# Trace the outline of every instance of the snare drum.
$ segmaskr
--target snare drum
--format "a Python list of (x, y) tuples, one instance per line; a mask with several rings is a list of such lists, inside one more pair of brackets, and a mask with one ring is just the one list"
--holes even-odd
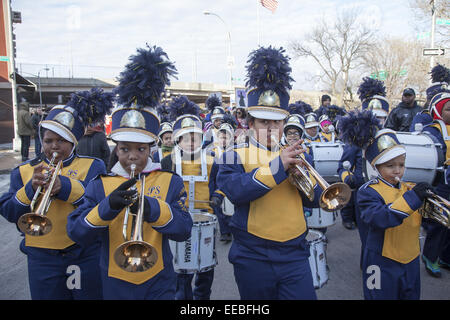
[[(400, 143), (405, 147), (406, 151), (405, 172), (401, 180), (415, 183), (426, 182), (432, 185), (438, 172), (439, 164), (442, 164), (444, 157), (442, 148), (435, 138), (428, 134), (424, 133), (395, 132)], [(377, 174), (370, 164), (367, 161), (365, 167), (366, 178), (369, 180), (377, 176)]]
[(186, 273), (205, 272), (215, 267), (218, 263), (215, 248), (215, 242), (217, 218), (213, 215), (206, 213), (192, 213), (193, 225), (190, 238), (183, 242), (177, 242), (169, 240), (171, 250), (174, 257), (173, 262), (175, 271), (179, 273)]
[(223, 214), (227, 216), (231, 216), (233, 215), (235, 210), (234, 206), (231, 202), (227, 197), (224, 197), (222, 204), (222, 208)]
[(329, 183), (340, 181), (340, 178), (338, 174), (338, 168), (343, 152), (343, 148), (344, 144), (340, 142), (325, 142), (327, 143), (312, 142), (310, 147), (312, 148), (312, 152), (314, 157), (314, 167), (321, 177), (322, 177)]
[(306, 218), (307, 226), (310, 228), (325, 228), (333, 225), (336, 223), (337, 217), (340, 211), (341, 210), (330, 212), (325, 211), (321, 208), (314, 208), (310, 209), (310, 208), (306, 209), (306, 208), (303, 210), (307, 211), (307, 210), (311, 212), (311, 215), (307, 216)]
[(321, 232), (314, 230), (309, 230), (306, 239), (310, 247), (310, 253), (309, 262), (313, 278), (313, 283), (315, 288), (321, 288), (327, 283), (328, 279), (328, 269), (326, 257), (326, 246), (323, 235)]

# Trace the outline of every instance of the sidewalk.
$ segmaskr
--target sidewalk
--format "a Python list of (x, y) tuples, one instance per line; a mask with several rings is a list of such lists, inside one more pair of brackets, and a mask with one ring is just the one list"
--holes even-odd
[[(8, 143), (4, 144), (0, 144), (0, 174), (8, 174), (16, 167), (22, 163), (22, 158), (20, 152), (13, 151), (12, 143)], [(29, 159), (31, 159), (35, 156), (34, 147), (34, 140), (31, 140), (31, 145), (29, 149)]]

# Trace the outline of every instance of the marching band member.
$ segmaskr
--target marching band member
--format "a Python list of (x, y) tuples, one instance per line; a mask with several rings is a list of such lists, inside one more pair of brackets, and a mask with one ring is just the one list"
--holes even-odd
[(173, 131), (172, 124), (170, 121), (168, 108), (166, 104), (162, 104), (157, 107), (157, 112), (160, 118), (161, 123), (159, 128), (158, 137), (158, 141), (157, 145), (158, 147), (156, 152), (152, 154), (152, 158), (154, 162), (160, 162), (163, 158), (171, 153), (173, 149), (174, 143), (173, 145), (172, 135)]
[(225, 110), (223, 109), (221, 100), (214, 94), (207, 99), (205, 104), (210, 112), (208, 115), (211, 125), (205, 127), (206, 130), (204, 134), (203, 141), (203, 149), (212, 143), (216, 146), (218, 144), (217, 139), (217, 132), (222, 122), (222, 120), (225, 114)]
[[(363, 185), (358, 191), (357, 202), (361, 213), (361, 217), (368, 226), (368, 230), (362, 263), (363, 275), (363, 289), (365, 299), (420, 299), (420, 269), (419, 260), (420, 250), (419, 237), (421, 221), (421, 216), (417, 210), (421, 207), (430, 186), (426, 183), (419, 183), (412, 188), (400, 181), (405, 171), (406, 148), (400, 144), (394, 131), (387, 129), (380, 130), (380, 124), (372, 112), (367, 110), (351, 113), (339, 121), (348, 122), (346, 131), (343, 135), (345, 141), (357, 145), (363, 149), (363, 156), (379, 175)], [(379, 277), (378, 284), (372, 283), (369, 278), (374, 273), (374, 266)]]
[[(233, 241), (229, 254), (229, 261), (233, 264), (235, 276), (241, 299), (316, 299), (311, 271), (308, 261), (309, 247), (306, 240), (307, 228), (304, 215), (299, 213), (304, 206), (318, 206), (309, 202), (288, 179), (289, 173), (296, 174), (296, 170), (290, 167), (295, 164), (301, 165), (303, 161), (299, 157), (306, 150), (299, 148), (301, 141), (280, 151), (277, 144), (283, 132), (284, 122), (288, 115), (288, 109), (291, 69), (283, 49), (265, 48), (261, 47), (251, 53), (247, 68), (249, 79), (246, 86), (253, 88), (248, 92), (248, 104), (250, 135), (247, 143), (223, 155), (217, 180), (219, 187), (235, 206), (235, 212), (230, 223), (233, 236)], [(316, 185), (314, 189), (316, 202), (322, 189)]]
[(427, 100), (425, 104), (425, 107), (422, 111), (415, 115), (411, 124), (409, 132), (413, 132), (416, 131), (416, 124), (420, 123), (424, 126), (429, 124), (433, 122), (433, 118), (430, 113), (430, 109), (431, 107), (430, 103), (432, 98), (436, 95), (442, 92), (449, 91), (448, 87), (450, 83), (450, 70), (442, 65), (438, 64), (434, 67), (433, 67), (430, 73), (432, 82), (430, 86), (426, 90)]
[[(361, 242), (361, 248), (360, 265), (362, 265), (363, 252), (368, 231), (368, 227), (361, 218), (359, 209), (356, 203), (356, 192), (364, 183), (362, 150), (359, 146), (344, 141), (345, 143), (342, 156), (338, 166), (338, 173), (344, 183), (348, 184), (353, 191), (352, 196), (348, 204), (341, 211), (342, 220), (344, 227), (351, 230), (355, 228), (355, 222), (358, 229)], [(374, 115), (382, 127), (389, 111), (389, 103), (385, 97), (386, 93), (386, 89), (383, 82), (379, 80), (365, 77), (360, 85), (358, 89), (358, 94), (362, 104), (361, 110), (370, 110)], [(340, 134), (344, 134), (344, 140), (348, 140), (345, 133), (352, 129), (352, 124), (344, 121), (339, 121), (339, 130)], [(338, 118), (343, 120), (343, 117)]]
[[(186, 194), (182, 180), (178, 175), (162, 170), (158, 163), (153, 163), (150, 157), (150, 143), (156, 141), (159, 127), (159, 120), (155, 109), (166, 84), (169, 84), (169, 76), (176, 74), (175, 67), (160, 47), (149, 47), (145, 49), (138, 49), (136, 54), (131, 56), (125, 70), (121, 73), (117, 90), (119, 106), (112, 114), (112, 127), (111, 138), (117, 145), (111, 174), (99, 176), (88, 184), (84, 203), (70, 215), (67, 229), (71, 238), (87, 245), (99, 238), (102, 245), (101, 249), (100, 270), (103, 286), (104, 299), (174, 299), (175, 294), (176, 278), (172, 263), (172, 255), (168, 240), (183, 241), (189, 237), (192, 225), (192, 220), (184, 205)], [(142, 236), (142, 241), (122, 251), (121, 246), (127, 239), (138, 240)], [(140, 200), (133, 202), (136, 195)], [(136, 189), (131, 188), (136, 183)], [(141, 230), (136, 231), (135, 226)]]
[[(217, 181), (218, 167), (221, 163), (221, 159), (223, 154), (233, 149), (234, 145), (234, 133), (237, 125), (233, 117), (228, 115), (224, 115), (223, 122), (218, 131), (217, 135), (219, 144), (215, 148), (211, 150), (211, 155), (215, 156), (215, 162), (219, 165), (214, 165), (211, 170), (211, 180), (215, 183), (212, 185), (217, 186)], [(219, 223), (220, 235), (220, 240), (229, 243), (232, 239), (231, 231), (229, 227), (230, 215), (225, 215), (221, 205), (213, 206), (214, 213), (217, 217)], [(216, 194), (222, 204), (226, 201), (221, 192)]]
[(317, 119), (317, 115), (313, 112), (305, 115), (306, 122), (305, 123), (305, 130), (304, 134), (305, 142), (308, 146), (311, 142), (327, 142), (328, 140), (324, 137), (320, 131), (320, 127), (319, 123)]
[[(11, 173), (11, 182), (9, 191), (0, 198), (1, 213), (9, 222), (16, 223), (25, 236), (20, 245), (20, 250), (27, 255), (29, 283), (32, 299), (102, 299), (102, 293), (98, 267), (99, 259), (99, 243), (94, 241), (91, 246), (84, 246), (82, 242), (75, 241), (68, 236), (66, 229), (68, 215), (78, 206), (83, 203), (83, 196), (88, 182), (100, 174), (107, 173), (103, 161), (96, 158), (77, 155), (75, 151), (78, 142), (82, 137), (89, 123), (100, 121), (112, 107), (112, 95), (94, 87), (91, 91), (83, 91), (72, 94), (71, 99), (67, 104), (53, 107), (47, 117), (39, 125), (43, 151), (41, 155), (16, 167)], [(44, 205), (44, 195), (37, 193), (43, 188), (47, 194), (51, 178), (57, 174), (50, 195), (50, 206), (43, 212), (50, 221), (42, 224), (34, 223), (28, 225), (29, 221), (20, 219), (23, 214), (39, 211)], [(73, 287), (67, 284), (68, 277), (76, 271), (80, 277), (79, 283), (73, 283)], [(56, 163), (61, 164), (60, 172), (55, 174)], [(53, 159), (53, 169), (50, 164)], [(45, 230), (50, 226), (51, 230)]]
[[(434, 277), (441, 277), (440, 265), (450, 269), (450, 233), (447, 228), (436, 222), (430, 219), (425, 220), (426, 237), (423, 250), (422, 258), (425, 264), (427, 272)], [(450, 155), (450, 91), (446, 90), (437, 94), (430, 100), (430, 113), (434, 120), (431, 124), (425, 126), (423, 130), (436, 138), (443, 147), (443, 151), (445, 155), (444, 163), (440, 163), (439, 166), (444, 166), (449, 163)], [(436, 184), (436, 194), (448, 200), (450, 199), (450, 185), (446, 183), (444, 174), (440, 174), (437, 179)]]
[[(173, 100), (169, 107), (170, 109), (171, 119), (175, 119), (173, 130), (173, 140), (175, 144), (173, 152), (161, 161), (161, 168), (175, 172), (183, 178), (186, 190), (188, 195), (187, 201), (190, 214), (204, 212), (212, 214), (213, 210), (210, 204), (210, 201), (218, 207), (221, 203), (220, 191), (217, 191), (211, 178), (212, 167), (214, 164), (214, 157), (207, 154), (206, 149), (202, 148), (202, 123), (198, 116), (199, 112), (199, 107), (185, 96), (182, 96)], [(196, 273), (195, 286), (193, 290), (191, 285), (194, 274), (180, 273), (177, 274), (177, 285), (176, 300), (210, 300), (211, 288), (214, 277), (214, 266), (210, 270)], [(195, 176), (196, 178), (190, 179)]]
[(322, 135), (326, 141), (327, 142), (334, 142), (336, 138), (335, 135), (334, 127), (327, 115), (321, 115), (319, 119), (320, 130)]
[(173, 130), (172, 125), (170, 122), (166, 121), (167, 122), (162, 122), (159, 128), (158, 137), (158, 144), (159, 146), (157, 151), (153, 156), (153, 160), (154, 162), (158, 162), (172, 152), (174, 146), (173, 142), (172, 137)]

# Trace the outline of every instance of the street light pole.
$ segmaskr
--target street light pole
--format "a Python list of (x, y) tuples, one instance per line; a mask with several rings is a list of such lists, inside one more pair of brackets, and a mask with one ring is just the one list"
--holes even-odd
[(231, 34), (228, 27), (227, 23), (218, 15), (212, 12), (207, 11), (203, 11), (204, 16), (205, 15), (213, 15), (220, 19), (224, 25), (227, 31), (228, 42), (227, 51), (227, 67), (229, 71), (229, 81), (230, 91), (232, 91), (233, 87), (232, 69), (234, 62), (232, 58), (231, 45)]
[[(434, 49), (435, 45), (435, 36), (436, 18), (436, 13), (435, 0), (432, 0), (430, 1), (432, 13), (432, 19), (431, 38), (431, 48)], [(434, 57), (435, 56), (431, 55), (430, 60), (430, 71), (434, 66)]]

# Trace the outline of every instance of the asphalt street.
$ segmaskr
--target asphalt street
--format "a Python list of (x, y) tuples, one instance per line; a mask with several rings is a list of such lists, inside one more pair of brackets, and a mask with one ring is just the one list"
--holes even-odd
[[(329, 267), (328, 282), (321, 288), (316, 290), (318, 300), (359, 300), (363, 299), (361, 271), (359, 267), (360, 240), (357, 230), (348, 230), (344, 228), (338, 218), (337, 223), (329, 228), (326, 233), (328, 240), (326, 258)], [(25, 255), (19, 251), (19, 244), (22, 239), (15, 225), (8, 222), (4, 218), (0, 218), (0, 300), (26, 300), (30, 299), (27, 270), (27, 260)], [(213, 282), (211, 300), (239, 300), (239, 294), (234, 278), (232, 265), (228, 261), (228, 253), (231, 243), (224, 243), (216, 240), (216, 251), (219, 262), (215, 269), (215, 277)], [(421, 263), (421, 299), (428, 300), (450, 300), (450, 271), (442, 269), (442, 278), (438, 279), (433, 278), (427, 274)], [(0, 194), (6, 192), (9, 186), (9, 174), (0, 174)]]

